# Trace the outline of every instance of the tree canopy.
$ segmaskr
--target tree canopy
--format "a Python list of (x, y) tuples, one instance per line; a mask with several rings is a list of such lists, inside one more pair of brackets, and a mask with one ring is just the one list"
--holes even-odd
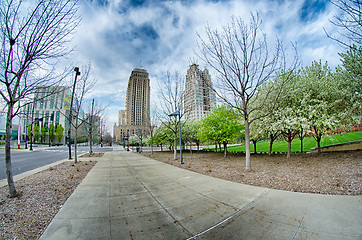
[(207, 117), (201, 120), (201, 125), (200, 134), (201, 138), (205, 141), (209, 141), (217, 143), (222, 143), (224, 146), (224, 154), (226, 157), (227, 151), (227, 144), (231, 141), (235, 140), (235, 139), (240, 133), (244, 126), (241, 123), (241, 118), (236, 115), (234, 110), (225, 106), (220, 106), (213, 109), (207, 116)]

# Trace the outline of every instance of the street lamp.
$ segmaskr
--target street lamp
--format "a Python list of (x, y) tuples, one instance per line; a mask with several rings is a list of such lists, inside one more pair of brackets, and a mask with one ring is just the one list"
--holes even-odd
[(72, 159), (71, 154), (71, 133), (72, 119), (72, 115), (73, 101), (76, 84), (77, 78), (80, 74), (79, 69), (79, 67), (75, 67), (74, 70), (76, 72), (75, 75), (75, 79), (74, 81), (72, 94), (70, 106), (69, 117), (69, 124), (68, 137), (69, 155), (69, 159)]
[(169, 114), (169, 116), (176, 116), (174, 117), (178, 116), (179, 132), (180, 149), (180, 164), (184, 164), (183, 160), (182, 151), (182, 144), (181, 129), (181, 117), (180, 112), (181, 111), (177, 110), (173, 113)]

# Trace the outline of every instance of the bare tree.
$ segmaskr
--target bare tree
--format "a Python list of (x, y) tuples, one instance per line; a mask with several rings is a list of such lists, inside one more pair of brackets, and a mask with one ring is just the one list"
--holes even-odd
[(159, 91), (160, 97), (163, 101), (159, 105), (161, 114), (158, 116), (164, 126), (165, 125), (173, 134), (174, 136), (174, 159), (177, 160), (177, 133), (179, 128), (178, 126), (179, 122), (178, 118), (169, 115), (179, 110), (181, 119), (184, 115), (183, 106), (183, 98), (184, 80), (178, 72), (173, 73), (167, 72), (163, 82), (159, 86)]
[(20, 100), (28, 97), (33, 94), (38, 86), (51, 85), (62, 79), (63, 75), (55, 73), (56, 61), (70, 52), (67, 46), (70, 40), (70, 35), (76, 28), (80, 20), (76, 15), (77, 9), (77, 0), (36, 0), (33, 5), (29, 5), (19, 0), (1, 0), (0, 5), (0, 66), (1, 70), (0, 81), (0, 94), (7, 105), (6, 136), (5, 156), (7, 179), (11, 198), (17, 196), (12, 174), (10, 147), (11, 127), (14, 116), (18, 114), (21, 106), (17, 108), (16, 103)]
[(335, 15), (333, 20), (330, 20), (331, 23), (339, 28), (342, 31), (337, 31), (337, 36), (333, 36), (328, 33), (324, 28), (324, 30), (328, 37), (336, 41), (343, 46), (348, 47), (352, 46), (354, 44), (358, 45), (362, 45), (362, 0), (331, 0), (331, 3), (337, 7), (340, 10), (341, 14)]
[(96, 79), (92, 79), (90, 78), (91, 70), (91, 64), (86, 65), (88, 66), (84, 66), (82, 71), (83, 73), (80, 79), (78, 80), (76, 88), (74, 93), (75, 105), (75, 109), (73, 114), (72, 115), (75, 120), (76, 121), (71, 121), (73, 126), (75, 130), (74, 139), (74, 162), (77, 163), (77, 146), (78, 132), (80, 131), (81, 127), (84, 123), (84, 119), (81, 118), (80, 114), (82, 110), (84, 99), (86, 95), (92, 88), (96, 82)]
[[(277, 85), (273, 83), (276, 81), (270, 81), (271, 86), (266, 94), (259, 94), (259, 90), (261, 86), (270, 80), (276, 77), (277, 72), (285, 67), (285, 61), (284, 54), (281, 42), (277, 39), (274, 51), (270, 51), (267, 42), (266, 35), (262, 32), (261, 27), (262, 22), (258, 14), (251, 13), (250, 24), (246, 24), (241, 18), (233, 18), (230, 24), (224, 27), (220, 33), (218, 30), (212, 30), (209, 25), (206, 28), (207, 39), (205, 40), (199, 36), (200, 42), (199, 48), (201, 53), (200, 57), (217, 72), (218, 76), (215, 86), (215, 91), (219, 98), (235, 109), (243, 117), (245, 125), (246, 163), (245, 170), (251, 171), (250, 150), (250, 125), (254, 121), (268, 115), (269, 113), (257, 116), (252, 114), (262, 107), (271, 96), (279, 97), (283, 84)], [(284, 81), (288, 80), (288, 74), (283, 74)]]
[(150, 125), (148, 126), (149, 130), (150, 138), (151, 150), (151, 154), (153, 154), (153, 146), (154, 148), (153, 143), (155, 133), (155, 131), (154, 131), (158, 124), (156, 112), (154, 110), (153, 113), (150, 117)]
[(93, 138), (101, 133), (101, 129), (100, 129), (102, 122), (104, 112), (108, 105), (101, 105), (97, 103), (93, 98), (91, 103), (84, 107), (83, 118), (82, 116), (81, 120), (83, 123), (83, 128), (89, 140), (89, 153), (92, 154), (93, 152)]

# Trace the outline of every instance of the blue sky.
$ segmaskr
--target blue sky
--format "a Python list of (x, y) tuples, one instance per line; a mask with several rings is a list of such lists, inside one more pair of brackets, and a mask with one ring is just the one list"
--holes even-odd
[(93, 76), (98, 79), (97, 84), (89, 97), (96, 97), (99, 101), (110, 102), (107, 113), (108, 129), (112, 133), (112, 126), (117, 121), (118, 111), (125, 106), (125, 92), (131, 71), (136, 67), (142, 67), (148, 71), (151, 81), (151, 99), (157, 99), (158, 83), (167, 71), (178, 71), (184, 76), (189, 64), (194, 61), (199, 64), (201, 68), (205, 67), (204, 63), (196, 57), (198, 37), (197, 33), (204, 37), (206, 23), (213, 28), (217, 28), (227, 24), (233, 15), (248, 21), (251, 12), (258, 11), (263, 21), (262, 28), (267, 35), (269, 42), (273, 42), (276, 36), (282, 39), (287, 49), (291, 50), (290, 44), (296, 42), (302, 66), (308, 65), (314, 60), (327, 61), (332, 68), (340, 64), (338, 53), (344, 50), (335, 42), (327, 38), (324, 32), (323, 28), (332, 33), (336, 31), (335, 27), (329, 22), (337, 12), (336, 8), (328, 1), (276, 0), (187, 0), (183, 1), (171, 0), (156, 1), (152, 0), (80, 0), (80, 6), (81, 24), (74, 36), (75, 53), (72, 57), (74, 63), (81, 66), (90, 62), (93, 68)]

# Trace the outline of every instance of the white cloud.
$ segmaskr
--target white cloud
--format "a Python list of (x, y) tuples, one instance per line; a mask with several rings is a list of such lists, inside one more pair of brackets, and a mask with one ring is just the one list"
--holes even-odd
[(118, 110), (123, 109), (125, 101), (125, 93), (129, 76), (133, 68), (142, 66), (149, 72), (151, 81), (151, 91), (152, 99), (156, 98), (158, 79), (161, 79), (166, 71), (178, 71), (184, 76), (190, 61), (196, 61), (203, 67), (202, 62), (196, 58), (194, 52), (197, 48), (197, 32), (204, 38), (205, 25), (209, 24), (212, 28), (220, 28), (230, 21), (231, 16), (240, 16), (248, 23), (251, 11), (259, 11), (263, 21), (263, 29), (272, 43), (277, 35), (287, 46), (291, 42), (297, 42), (299, 54), (304, 65), (310, 64), (312, 60), (318, 60), (327, 61), (333, 67), (339, 64), (338, 52), (342, 51), (335, 42), (326, 37), (323, 28), (333, 31), (333, 26), (328, 22), (333, 15), (335, 10), (328, 2), (325, 10), (315, 14), (307, 12), (311, 17), (306, 20), (302, 20), (301, 15), (304, 1), (282, 1), (254, 0), (242, 1), (237, 0), (229, 1), (208, 1), (204, 0), (190, 1), (151, 1), (140, 7), (133, 7), (124, 1), (109, 0), (107, 5), (100, 5), (95, 1), (82, 0), (80, 11), (83, 20), (76, 35), (75, 42), (77, 46), (73, 61), (78, 64), (92, 63), (95, 77), (99, 80), (91, 97), (113, 100), (108, 111), (108, 129), (112, 129), (113, 123), (117, 120)]

